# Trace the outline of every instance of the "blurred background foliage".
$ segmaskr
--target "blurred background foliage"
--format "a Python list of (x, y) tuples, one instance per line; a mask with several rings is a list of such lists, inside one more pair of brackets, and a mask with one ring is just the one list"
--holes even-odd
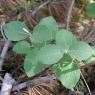
[[(69, 8), (71, 4), (72, 0), (0, 0), (0, 22), (5, 21), (5, 22), (16, 19), (15, 20), (19, 19), (20, 20), (25, 21), (25, 22), (29, 28), (33, 28), (34, 24), (35, 26), (37, 22), (42, 18), (46, 16), (49, 16), (50, 15), (54, 17), (57, 21), (59, 25), (59, 27), (65, 27), (68, 13)], [(94, 19), (88, 16), (86, 12), (87, 12), (86, 9), (88, 5), (89, 7), (89, 4), (94, 2), (95, 4), (95, 0), (75, 0), (74, 7), (73, 5), (73, 10), (71, 15), (70, 28), (78, 37), (80, 39), (85, 40), (84, 37), (86, 35), (88, 35), (89, 31), (89, 29), (93, 29), (91, 28), (95, 25), (94, 23)], [(39, 11), (36, 13), (38, 14), (32, 15), (32, 12), (40, 6), (41, 6), (46, 2), (48, 1), (50, 2)], [(87, 39), (86, 40), (87, 42)]]

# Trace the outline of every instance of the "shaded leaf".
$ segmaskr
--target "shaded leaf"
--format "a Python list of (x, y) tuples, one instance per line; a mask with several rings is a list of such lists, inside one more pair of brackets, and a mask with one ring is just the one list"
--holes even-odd
[(59, 62), (59, 64), (63, 67), (71, 63), (73, 59), (71, 57), (68, 53), (65, 53), (63, 57)]
[(89, 3), (86, 7), (86, 12), (89, 17), (95, 18), (95, 3)]

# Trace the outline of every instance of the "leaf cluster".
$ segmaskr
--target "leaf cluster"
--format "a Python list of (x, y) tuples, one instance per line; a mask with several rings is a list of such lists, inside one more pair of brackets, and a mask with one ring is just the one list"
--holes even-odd
[[(88, 63), (92, 62), (92, 59), (93, 57), (95, 62), (95, 59), (94, 54), (95, 56), (95, 46), (92, 47), (88, 44), (82, 41), (78, 41), (73, 34), (65, 29), (58, 29), (58, 27), (57, 23), (53, 17), (49, 16), (49, 17), (44, 18), (34, 27), (33, 31), (29, 31), (27, 27), (23, 22), (17, 21), (12, 21), (8, 23), (5, 24), (4, 28), (4, 32), (7, 38), (12, 41), (16, 41), (18, 42), (14, 45), (13, 50), (15, 52), (18, 54), (25, 54), (26, 56), (24, 62), (24, 69), (26, 74), (30, 77), (35, 75), (42, 71), (48, 65), (52, 65), (51, 69), (56, 75), (65, 87), (71, 89), (76, 85), (80, 78), (80, 63), (84, 63), (82, 62)], [(30, 40), (30, 42), (24, 39), (29, 38)]]

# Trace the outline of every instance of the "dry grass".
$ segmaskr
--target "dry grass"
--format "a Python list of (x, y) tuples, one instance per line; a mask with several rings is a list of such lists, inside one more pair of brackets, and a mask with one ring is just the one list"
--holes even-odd
[(14, 95), (58, 95), (58, 91), (57, 93), (56, 89), (58, 85), (53, 84), (55, 83), (50, 84), (52, 83), (40, 83), (42, 84), (34, 85), (32, 88), (30, 87), (29, 86), (27, 90), (23, 89), (25, 90), (23, 90), (19, 93), (16, 93), (18, 92), (11, 94)]

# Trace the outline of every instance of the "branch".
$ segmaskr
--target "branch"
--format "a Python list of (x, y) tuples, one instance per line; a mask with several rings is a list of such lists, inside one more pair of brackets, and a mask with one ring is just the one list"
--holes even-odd
[(67, 17), (66, 28), (68, 31), (69, 29), (69, 27), (71, 16), (72, 11), (75, 0), (72, 0), (72, 2), (69, 9)]
[(0, 93), (0, 95), (10, 95), (13, 83), (15, 82), (14, 79), (9, 75), (11, 74), (6, 73), (4, 77), (3, 84), (2, 82), (2, 87)]
[(52, 80), (56, 80), (56, 78), (53, 74), (52, 76), (49, 76), (41, 77), (31, 80), (28, 81), (23, 83), (14, 85), (12, 91), (18, 90), (19, 88), (19, 90), (30, 86), (33, 87), (33, 85), (34, 85), (45, 82), (50, 82)]
[(2, 70), (3, 63), (8, 49), (11, 42), (8, 40), (7, 39), (4, 45), (3, 49), (0, 56), (0, 70)]
[(49, 0), (45, 2), (32, 11), (29, 12), (32, 12), (33, 17), (40, 9), (41, 9), (45, 6), (50, 3), (50, 0)]

